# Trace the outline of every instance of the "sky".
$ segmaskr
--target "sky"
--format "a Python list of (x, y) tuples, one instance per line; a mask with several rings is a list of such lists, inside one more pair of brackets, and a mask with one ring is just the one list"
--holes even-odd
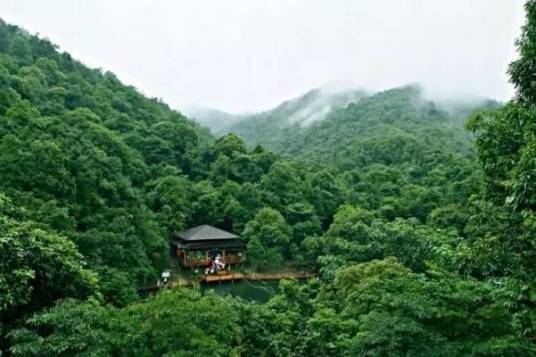
[(0, 0), (0, 18), (47, 38), (85, 64), (113, 72), (124, 82), (134, 86), (148, 96), (159, 97), (176, 109), (200, 105), (235, 112), (265, 110), (311, 89), (330, 83), (339, 83), (372, 90), (380, 90), (410, 83), (420, 83), (431, 92), (440, 95), (462, 96), (468, 94), (503, 100), (509, 99), (514, 94), (506, 73), (508, 63), (516, 57), (514, 42), (523, 22), (523, 0), (218, 0)]

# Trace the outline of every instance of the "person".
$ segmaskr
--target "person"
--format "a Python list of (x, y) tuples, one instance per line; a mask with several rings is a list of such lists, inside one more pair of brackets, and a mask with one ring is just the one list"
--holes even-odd
[(205, 275), (212, 274), (225, 268), (225, 265), (222, 260), (220, 255), (218, 253), (213, 260), (211, 266), (206, 268), (205, 271)]
[(220, 270), (224, 269), (225, 265), (222, 260), (220, 255), (217, 255), (215, 261), (214, 259), (214, 264), (215, 270), (219, 271)]

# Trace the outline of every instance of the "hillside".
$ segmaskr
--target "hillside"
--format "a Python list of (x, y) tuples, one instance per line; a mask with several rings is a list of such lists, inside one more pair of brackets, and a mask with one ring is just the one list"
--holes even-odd
[(207, 125), (214, 129), (215, 134), (235, 133), (243, 138), (249, 144), (253, 146), (259, 144), (272, 149), (277, 141), (290, 137), (298, 130), (309, 126), (324, 119), (331, 110), (341, 108), (352, 102), (357, 102), (366, 94), (360, 90), (346, 90), (326, 88), (316, 88), (301, 96), (287, 101), (272, 109), (263, 112), (240, 116), (229, 124), (221, 128)]
[[(218, 116), (232, 123), (218, 139), (191, 119), (120, 81), (114, 74), (85, 66), (47, 40), (0, 21), (0, 355), (17, 356), (342, 356), (536, 356), (536, 260), (534, 256), (536, 229), (536, 140), (534, 135), (536, 92), (532, 79), (536, 39), (536, 1), (527, 2), (528, 22), (519, 44), (521, 55), (509, 70), (519, 98), (501, 107), (493, 101), (433, 103), (414, 85), (371, 94), (355, 91), (330, 93), (317, 89), (268, 111), (239, 119), (217, 111), (197, 120), (208, 124)], [(172, 269), (176, 275), (203, 276), (204, 269), (177, 268), (178, 258), (169, 248), (179, 231), (204, 224), (226, 230), (247, 252), (239, 268), (254, 272), (284, 270), (313, 272), (316, 277), (305, 282), (281, 281), (278, 293), (265, 303), (253, 303), (195, 287), (167, 286), (150, 297), (138, 295), (138, 288), (154, 285), (163, 270)], [(212, 258), (193, 241), (194, 260), (205, 261)]]
[[(246, 115), (235, 115), (215, 110), (204, 110), (196, 113), (199, 122), (209, 127), (217, 135), (232, 132), (242, 137), (250, 147), (260, 145), (291, 157), (305, 158), (312, 155), (317, 159), (316, 154), (309, 155), (310, 150), (317, 151), (326, 162), (333, 162), (333, 155), (346, 156), (345, 151), (354, 153), (359, 150), (348, 146), (357, 145), (365, 138), (372, 140), (376, 137), (390, 132), (412, 136), (420, 135), (427, 140), (452, 140), (449, 149), (459, 152), (466, 151), (469, 137), (464, 127), (464, 122), (471, 113), (477, 110), (495, 108), (500, 105), (495, 101), (479, 97), (432, 101), (424, 97), (418, 84), (373, 94), (358, 90), (329, 90), (322, 88), (312, 90), (302, 96), (285, 102), (275, 108), (264, 112)], [(427, 132), (420, 131), (427, 127)], [(430, 138), (430, 131), (435, 131)]]
[[(86, 67), (66, 53), (59, 53), (56, 46), (17, 27), (0, 22), (0, 213), (9, 213), (9, 218), (61, 235), (62, 241), (75, 243), (75, 250), (84, 256), (84, 267), (98, 274), (99, 290), (108, 300), (122, 305), (136, 297), (135, 287), (154, 281), (162, 269), (168, 266), (168, 240), (174, 232), (198, 223), (225, 224), (232, 229), (234, 219), (227, 219), (224, 207), (229, 202), (231, 193), (224, 194), (217, 188), (227, 182), (227, 178), (237, 185), (258, 181), (269, 169), (275, 157), (265, 152), (248, 153), (239, 138), (233, 137), (216, 142), (209, 132), (156, 99), (143, 96), (135, 88), (123, 84), (111, 73)], [(239, 203), (250, 197), (232, 199), (234, 214), (243, 217), (235, 229), (239, 230), (255, 213), (254, 208), (244, 212)], [(40, 305), (51, 299), (42, 298)]]
[(423, 97), (421, 89), (417, 86), (409, 86), (389, 90), (364, 97), (357, 103), (351, 103), (345, 107), (331, 111), (323, 121), (297, 131), (293, 135), (279, 139), (274, 149), (286, 155), (307, 160), (334, 163), (347, 169), (380, 162), (386, 164), (399, 163), (411, 163), (424, 166), (426, 157), (438, 153), (467, 155), (469, 151), (470, 135), (465, 131), (464, 123), (470, 113), (477, 110), (495, 108), (499, 104), (489, 100), (484, 100), (470, 104), (450, 103), (448, 109), (440, 103), (435, 103)]
[(227, 131), (229, 127), (230, 127), (247, 116), (247, 114), (233, 114), (208, 107), (190, 105), (181, 109), (187, 116), (196, 122), (206, 127), (210, 128), (214, 135), (220, 135)]

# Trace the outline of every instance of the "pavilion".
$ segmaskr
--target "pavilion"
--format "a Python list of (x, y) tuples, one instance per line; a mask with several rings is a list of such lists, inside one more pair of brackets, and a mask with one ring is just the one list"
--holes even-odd
[(174, 238), (176, 239), (171, 243), (182, 267), (209, 267), (218, 254), (227, 267), (228, 266), (241, 264), (245, 257), (245, 250), (246, 244), (243, 238), (232, 233), (207, 225), (202, 225), (177, 233)]

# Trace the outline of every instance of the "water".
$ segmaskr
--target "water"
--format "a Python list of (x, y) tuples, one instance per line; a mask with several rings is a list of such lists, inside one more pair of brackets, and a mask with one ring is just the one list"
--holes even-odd
[(224, 296), (229, 295), (239, 297), (245, 300), (254, 301), (262, 303), (266, 302), (273, 296), (279, 292), (279, 281), (251, 281), (243, 280), (245, 281), (225, 282), (206, 285), (202, 285), (200, 289), (205, 290), (213, 289), (216, 294)]

